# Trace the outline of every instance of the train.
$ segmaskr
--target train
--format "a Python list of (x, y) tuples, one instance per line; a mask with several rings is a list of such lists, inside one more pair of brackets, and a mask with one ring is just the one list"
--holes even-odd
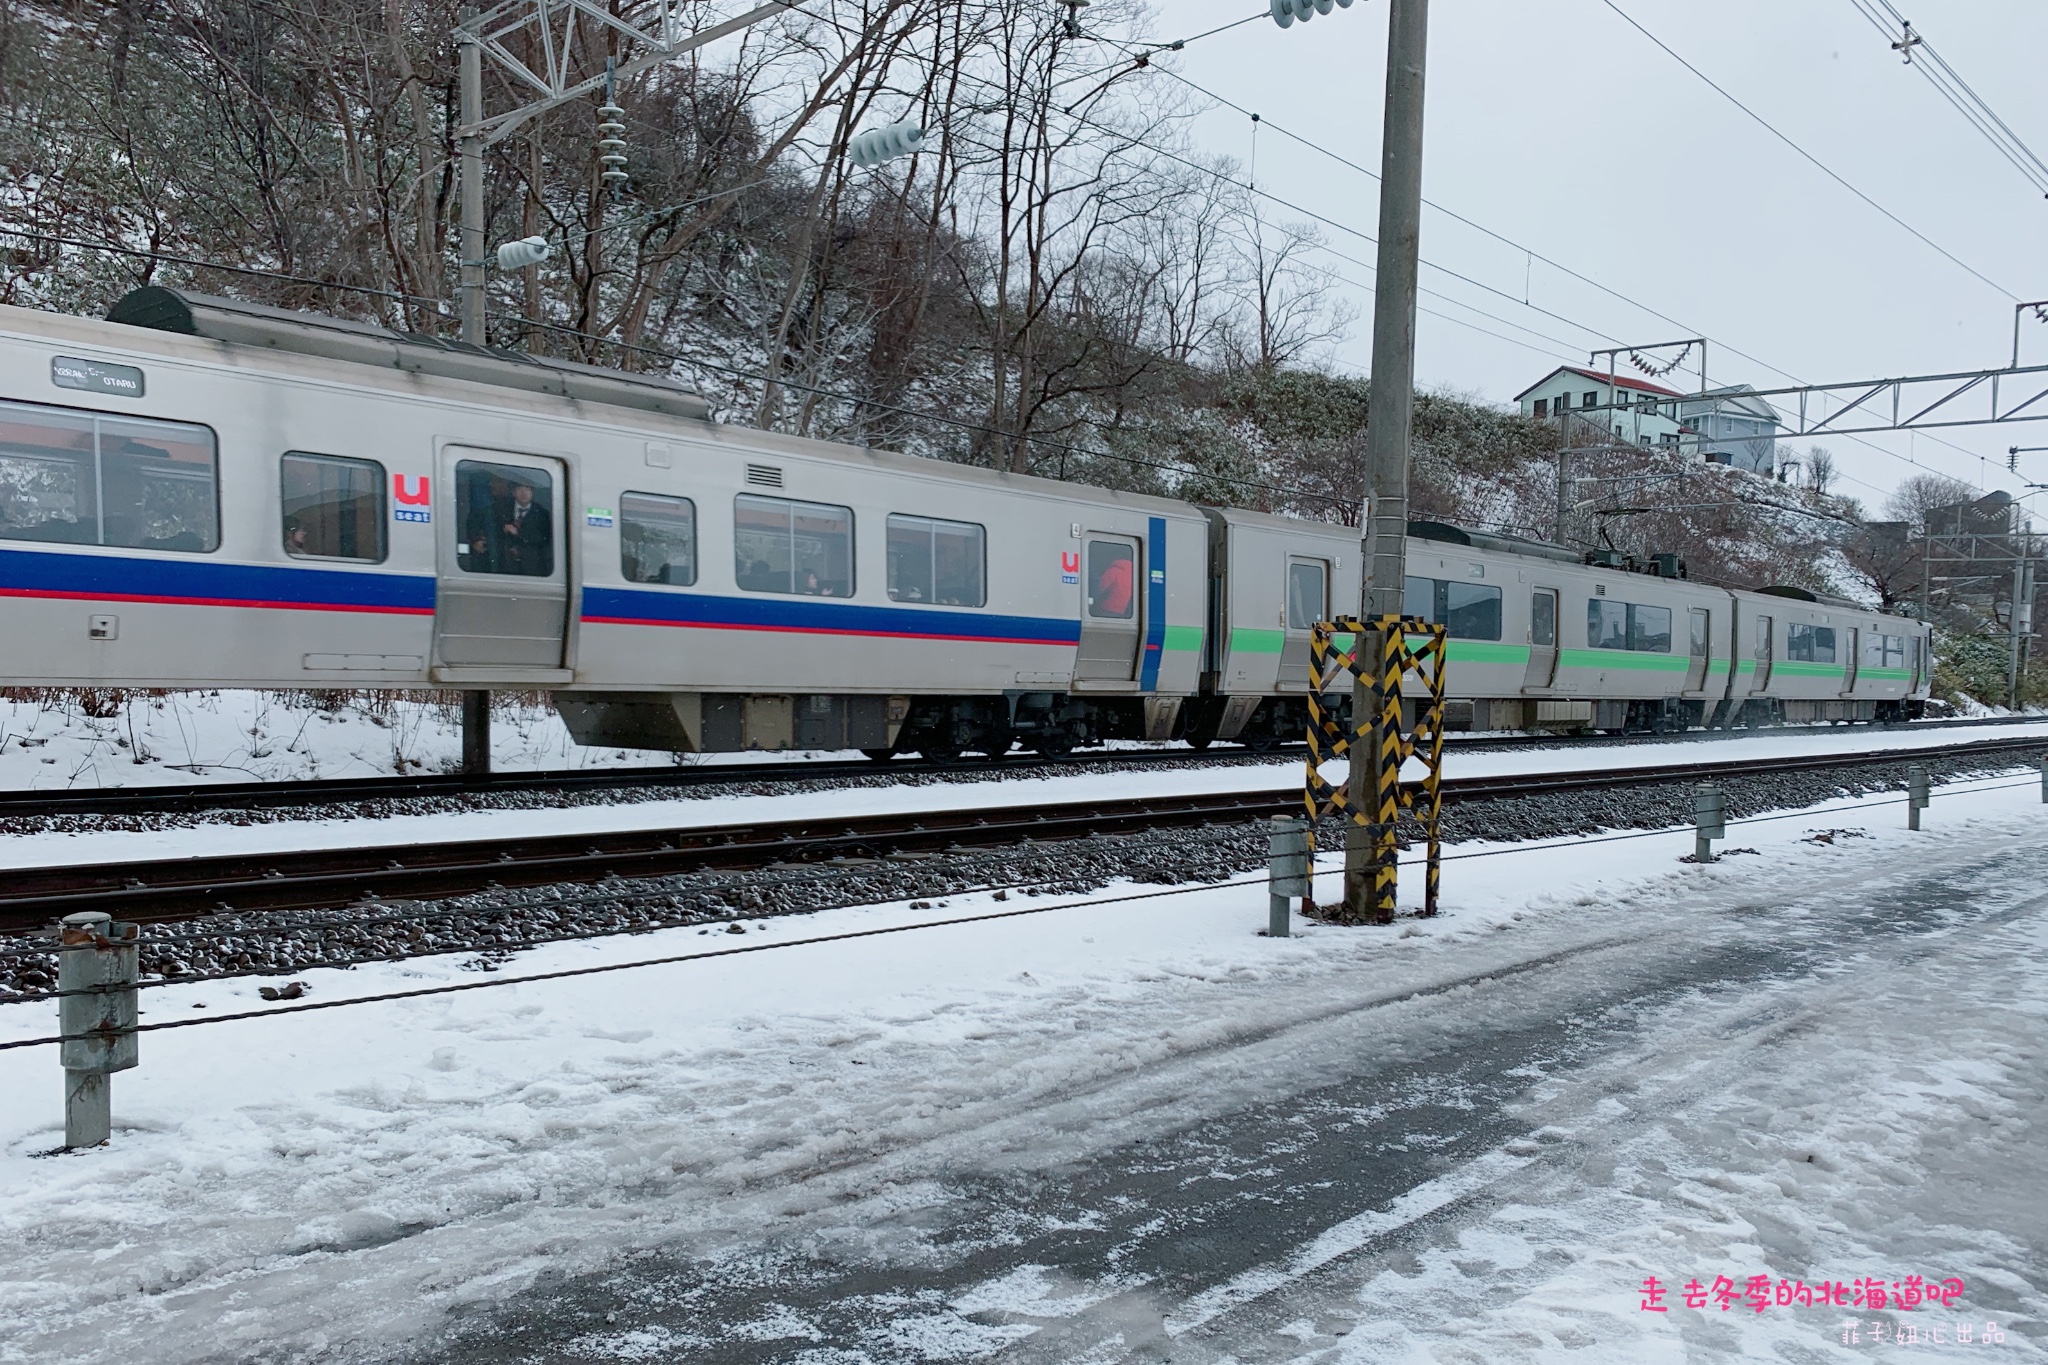
[[(0, 306), (0, 628), (14, 686), (545, 691), (579, 743), (685, 754), (803, 748), (951, 758), (1023, 748), (1052, 756), (1119, 738), (1268, 748), (1305, 731), (1313, 626), (1357, 602), (1362, 559), (1356, 528), (1057, 481), (718, 423), (707, 400), (671, 380), (154, 286), (132, 290), (102, 320)], [(1793, 588), (1727, 589), (1691, 581), (1669, 556), (1641, 563), (1422, 521), (1410, 526), (1406, 612), (1446, 625), (1451, 728), (1608, 732), (1913, 718), (1926, 702), (1933, 661), (1926, 624)]]

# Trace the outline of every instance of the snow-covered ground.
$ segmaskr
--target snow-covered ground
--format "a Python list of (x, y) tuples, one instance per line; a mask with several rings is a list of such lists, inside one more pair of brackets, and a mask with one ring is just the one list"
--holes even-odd
[[(873, 814), (1101, 800), (1160, 795), (1273, 790), (1295, 786), (1303, 779), (1299, 757), (1263, 764), (1236, 764), (1208, 769), (1106, 772), (1081, 770), (1070, 776), (952, 781), (769, 794), (706, 788), (676, 799), (549, 808), (511, 809), (237, 825), (225, 822), (189, 829), (0, 835), (0, 868), (280, 851), (302, 848), (404, 846), (428, 840), (503, 839), (545, 835), (813, 819), (853, 813)], [(1452, 776), (1598, 770), (1679, 763), (1700, 759), (1727, 761), (1873, 750), (1903, 750), (2018, 736), (2048, 737), (2048, 719), (1960, 730), (1886, 730), (1832, 729), (1763, 731), (1743, 737), (1623, 746), (1572, 746), (1569, 742), (1522, 751), (1448, 754), (1445, 771)], [(1327, 771), (1341, 777), (1341, 762)]]
[[(0, 789), (102, 787), (386, 776), (398, 773), (455, 771), (460, 762), (461, 740), (457, 708), (410, 700), (341, 696), (324, 705), (319, 694), (227, 690), (156, 695), (49, 690), (0, 697)], [(612, 766), (669, 765), (667, 755), (584, 748), (574, 743), (552, 709), (542, 704), (519, 705), (500, 702), (493, 721), (493, 763), (504, 771)]]
[[(2048, 1230), (2048, 813), (2031, 778), (1943, 787), (1917, 836), (1896, 804), (1833, 807), (1732, 827), (1730, 843), (1758, 850), (1704, 868), (1680, 863), (1690, 833), (1452, 852), (1439, 920), (1266, 940), (1264, 887), (1114, 888), (1037, 915), (520, 985), (516, 977), (1019, 908), (981, 895), (780, 920), (728, 937), (683, 930), (523, 952), (487, 990), (143, 1035), (141, 1068), (114, 1078), (117, 1135), (110, 1149), (56, 1157), (62, 1085), (50, 1048), (0, 1054), (0, 1361), (441, 1358), (449, 1325), (516, 1313), (559, 1281), (647, 1250), (725, 1274), (773, 1240), (868, 1254), (866, 1230), (943, 1213), (947, 1183), (979, 1174), (1069, 1170), (1143, 1138), (1298, 1094), (1370, 1061), (1427, 1061), (1445, 1039), (1574, 1010), (1581, 993), (1655, 964), (1699, 963), (1697, 989), (1610, 1021), (1619, 1044), (1575, 1063), (1532, 1064), (1505, 1142), (1453, 1161), (1387, 1203), (1299, 1230), (1292, 1247), (1204, 1283), (1070, 1276), (1027, 1263), (955, 1290), (918, 1270), (862, 1299), (862, 1336), (839, 1340), (768, 1285), (726, 1341), (806, 1365), (992, 1358), (1365, 1361), (2043, 1359)], [(1962, 1277), (1969, 1289), (1948, 1311), (1684, 1309), (1680, 1285), (1718, 1275), (1840, 1280)], [(719, 1359), (718, 1345), (662, 1324), (649, 1304), (621, 1301), (617, 1321), (547, 1359)], [(444, 959), (305, 974), (316, 1001), (483, 979)], [(147, 994), (145, 1023), (260, 1008), (253, 982), (170, 986)], [(1715, 978), (1713, 950), (1811, 955), (1815, 967), (1742, 981)], [(1870, 1346), (1870, 1322), (1931, 1328), (1973, 1324), (1973, 1345)], [(51, 1006), (0, 1006), (0, 1040), (48, 1032)], [(1648, 1276), (1672, 1287), (1664, 1315), (1639, 1307)], [(1166, 1354), (1138, 1352), (1141, 1322)]]

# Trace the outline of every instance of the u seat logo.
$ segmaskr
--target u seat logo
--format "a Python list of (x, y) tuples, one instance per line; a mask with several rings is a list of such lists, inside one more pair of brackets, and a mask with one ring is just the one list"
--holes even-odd
[(430, 484), (428, 475), (419, 475), (416, 480), (417, 486), (415, 490), (409, 491), (407, 485), (407, 476), (401, 473), (393, 474), (394, 492), (395, 501), (400, 504), (410, 506), (424, 506), (430, 502)]

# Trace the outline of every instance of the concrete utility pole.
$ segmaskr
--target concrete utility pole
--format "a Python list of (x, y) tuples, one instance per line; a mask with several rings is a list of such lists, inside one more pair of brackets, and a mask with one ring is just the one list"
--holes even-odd
[[(1427, 0), (1391, 0), (1367, 455), (1368, 479), (1363, 558), (1362, 616), (1397, 615), (1403, 610), (1420, 228)], [(1353, 822), (1346, 834), (1345, 919), (1390, 922), (1392, 916), (1376, 908), (1375, 888), (1394, 877), (1392, 842), (1374, 839), (1371, 826)], [(1371, 684), (1354, 680), (1354, 717), (1358, 719), (1359, 746), (1351, 755), (1349, 786), (1352, 811), (1382, 819), (1379, 794), (1383, 767), (1392, 761), (1381, 715), (1371, 712)], [(1355, 643), (1367, 678), (1383, 669), (1386, 641), (1374, 632)]]
[[(460, 340), (473, 345), (486, 345), (485, 242), (485, 207), (483, 195), (483, 135), (479, 126), (483, 118), (482, 49), (474, 31), (458, 27), (461, 132), (459, 138), (460, 173), (459, 296)], [(461, 710), (462, 769), (469, 774), (487, 774), (491, 768), (490, 721), (490, 693), (486, 691), (464, 692)], [(465, 25), (474, 17), (474, 11), (463, 12)]]
[(483, 196), (483, 132), (482, 50), (476, 34), (466, 27), (475, 12), (464, 11), (464, 25), (456, 31), (460, 62), (460, 130), (458, 139), (460, 163), (460, 235), (459, 294), (460, 340), (480, 345), (486, 342), (485, 309), (485, 206)]

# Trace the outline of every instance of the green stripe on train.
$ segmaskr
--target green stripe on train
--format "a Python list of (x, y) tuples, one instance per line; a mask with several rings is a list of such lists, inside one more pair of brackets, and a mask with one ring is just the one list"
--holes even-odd
[(1691, 666), (1690, 656), (1624, 650), (1566, 649), (1560, 653), (1560, 666), (1564, 668), (1684, 672)]
[(1246, 628), (1233, 628), (1230, 639), (1231, 651), (1255, 654), (1281, 654), (1284, 644), (1284, 632), (1279, 630)]
[(1170, 651), (1198, 651), (1202, 647), (1204, 630), (1199, 626), (1176, 625), (1167, 625), (1164, 632), (1163, 649)]
[(1448, 662), (1453, 665), (1508, 664), (1526, 666), (1530, 655), (1530, 646), (1464, 640), (1450, 640), (1448, 644)]
[(1795, 661), (1779, 661), (1773, 664), (1773, 675), (1789, 677), (1815, 677), (1841, 679), (1845, 672), (1843, 665)]

